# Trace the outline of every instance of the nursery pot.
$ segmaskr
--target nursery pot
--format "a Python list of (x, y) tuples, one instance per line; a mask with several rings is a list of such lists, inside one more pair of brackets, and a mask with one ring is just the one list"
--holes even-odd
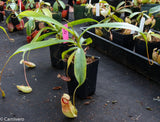
[[(82, 98), (86, 98), (86, 97), (94, 94), (96, 89), (97, 75), (99, 60), (101, 58), (97, 57), (93, 57), (96, 59), (92, 62), (93, 63), (87, 64), (87, 73), (85, 82), (77, 89), (76, 94), (78, 97)], [(68, 90), (69, 94), (72, 95), (73, 95), (73, 93), (78, 84), (78, 83), (74, 75), (74, 67), (73, 63), (72, 63), (69, 68), (68, 70), (68, 74), (71, 79), (71, 81), (67, 82)], [(92, 56), (88, 56), (86, 57), (90, 57)]]
[(54, 19), (60, 22), (62, 21), (62, 16), (61, 12), (56, 12), (52, 14), (53, 19)]
[(84, 18), (84, 16), (85, 6), (75, 5), (74, 3), (74, 18), (75, 20)]
[[(99, 0), (92, 0), (91, 3), (92, 4), (99, 3)], [(87, 3), (89, 3), (89, 0), (87, 0)]]
[(4, 17), (2, 13), (0, 13), (0, 22), (4, 20)]
[[(144, 40), (136, 39), (135, 40), (135, 52), (144, 56), (147, 57), (146, 46), (146, 42)], [(152, 53), (154, 48), (156, 48), (160, 49), (160, 42), (148, 42), (148, 46), (149, 58), (152, 59)]]
[(14, 23), (12, 24), (16, 26), (16, 25), (20, 24), (20, 23), (18, 19), (15, 14), (11, 14), (11, 22)]
[[(135, 40), (135, 52), (140, 54), (146, 57), (147, 57), (146, 46), (146, 42), (144, 40), (136, 39)], [(152, 53), (154, 48), (156, 48), (160, 49), (160, 41), (150, 41), (152, 42), (148, 42), (148, 46), (149, 58), (152, 59)], [(150, 30), (156, 33), (160, 34), (160, 32), (153, 29)]]
[(7, 20), (8, 16), (13, 12), (10, 10), (6, 10), (5, 8), (5, 15)]
[(0, 6), (0, 11), (3, 11), (4, 6)]
[(70, 46), (71, 48), (70, 43), (67, 43), (63, 44), (59, 44), (50, 46), (50, 53), (51, 63), (52, 67), (54, 67), (58, 69), (64, 69), (66, 64), (62, 59), (61, 56), (63, 51), (64, 51), (70, 48)]
[(112, 30), (112, 34), (113, 40), (112, 39), (113, 42), (118, 44), (128, 49), (133, 50), (135, 42), (133, 39), (133, 34), (125, 35), (120, 33), (123, 31), (121, 29), (119, 30)]
[[(160, 19), (159, 15), (155, 15), (158, 13), (160, 12), (158, 12), (153, 14), (156, 21), (156, 23), (153, 28), (154, 29), (158, 31), (160, 31)], [(158, 4), (144, 4), (142, 5), (141, 6), (141, 11), (147, 11), (153, 7), (160, 5)], [(147, 13), (148, 15), (148, 12)]]

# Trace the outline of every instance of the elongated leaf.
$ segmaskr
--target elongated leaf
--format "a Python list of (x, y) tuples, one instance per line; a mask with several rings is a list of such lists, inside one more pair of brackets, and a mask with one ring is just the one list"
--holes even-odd
[(11, 15), (11, 14), (7, 17), (6, 22), (8, 25)]
[(66, 7), (63, 1), (59, 0), (60, 1), (58, 1), (60, 5), (64, 10)]
[(45, 15), (52, 18), (52, 14), (50, 10), (47, 8), (43, 8), (42, 10), (44, 14)]
[(160, 35), (158, 34), (152, 34), (150, 35), (160, 39)]
[(11, 3), (10, 6), (11, 9), (14, 10), (18, 10), (18, 7), (16, 3)]
[(120, 18), (115, 15), (112, 15), (112, 16), (116, 22), (123, 22), (123, 19)]
[(11, 39), (4, 28), (1, 26), (0, 25), (0, 29), (2, 29), (8, 38), (10, 40), (14, 41), (14, 39)]
[(160, 5), (158, 5), (149, 9), (149, 13), (156, 13), (160, 11)]
[(92, 39), (90, 38), (86, 38), (88, 39), (81, 38), (80, 41), (81, 46), (84, 42), (87, 42), (83, 45), (88, 45), (92, 43)]
[(53, 5), (53, 9), (54, 11), (58, 11), (58, 4), (56, 0), (55, 3)]
[(131, 14), (132, 13), (131, 9), (125, 8), (123, 9), (122, 9), (117, 12), (122, 13), (126, 12)]
[(144, 13), (143, 16), (147, 17), (145, 18), (150, 18), (150, 16), (148, 16), (148, 15)]
[(72, 51), (77, 49), (77, 47), (72, 47), (67, 50), (63, 52), (62, 53), (62, 59), (64, 59), (66, 54), (67, 54)]
[(92, 28), (99, 27), (115, 28), (129, 29), (132, 30), (136, 31), (140, 33), (143, 33), (139, 27), (138, 29), (138, 27), (128, 23), (122, 22), (114, 22), (110, 23), (105, 23), (92, 25), (88, 27), (88, 28), (83, 31), (79, 37), (80, 39), (84, 33), (88, 30)]
[[(36, 42), (43, 31), (49, 29), (53, 31), (54, 31), (54, 28), (49, 27), (45, 27), (41, 29), (36, 35), (33, 39), (31, 43), (34, 42)], [(48, 35), (49, 37), (49, 34), (46, 34), (46, 37)]]
[(35, 20), (31, 18), (30, 18), (28, 22), (25, 24), (27, 24), (26, 31), (27, 35), (30, 36), (32, 32), (33, 29), (34, 31), (35, 27)]
[(135, 12), (131, 14), (130, 14), (129, 18), (132, 18), (137, 15), (141, 13), (142, 12)]
[(41, 41), (47, 37), (51, 35), (56, 34), (56, 32), (48, 32), (48, 33), (41, 35), (36, 41), (36, 42)]
[(110, 5), (111, 9), (114, 11), (117, 9), (115, 7)]
[(51, 23), (56, 25), (67, 30), (68, 31), (72, 34), (74, 34), (74, 32), (64, 26), (64, 25), (57, 21), (56, 20), (44, 15), (44, 14), (40, 12), (29, 11), (25, 11), (23, 12), (22, 12), (18, 15), (21, 17), (31, 17), (36, 20), (41, 21), (48, 23)]
[(74, 73), (80, 87), (85, 81), (86, 77), (86, 73), (87, 67), (86, 69), (87, 65), (86, 58), (83, 48), (78, 48), (76, 51), (74, 62)]
[(125, 5), (125, 1), (120, 2), (117, 6), (116, 9), (119, 9), (124, 3)]
[(88, 18), (83, 18), (85, 19), (81, 19), (73, 21), (68, 23), (68, 27), (70, 27), (81, 24), (88, 22), (94, 22), (98, 23), (98, 21), (94, 19)]
[(68, 69), (70, 65), (72, 62), (74, 56), (76, 52), (75, 50), (69, 57), (67, 61), (67, 72), (66, 72), (68, 75)]
[(22, 46), (15, 51), (11, 57), (12, 57), (17, 54), (19, 53), (28, 51), (41, 48), (47, 47), (52, 45), (59, 44), (65, 42), (75, 43), (71, 40), (58, 40), (55, 38), (51, 38), (51, 39), (39, 42), (35, 42), (27, 44), (23, 46)]

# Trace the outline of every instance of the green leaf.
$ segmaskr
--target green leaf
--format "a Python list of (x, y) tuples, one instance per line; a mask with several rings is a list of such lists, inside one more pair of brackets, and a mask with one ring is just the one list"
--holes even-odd
[(66, 6), (65, 5), (63, 1), (60, 0), (58, 1), (60, 5), (64, 10)]
[(160, 39), (160, 35), (158, 34), (152, 34), (150, 35)]
[(73, 21), (68, 23), (68, 27), (71, 27), (81, 24), (88, 22), (94, 22), (98, 23), (98, 21), (94, 19), (88, 18), (83, 18), (85, 19), (81, 19)]
[(35, 20), (30, 17), (27, 23), (25, 24), (27, 25), (26, 28), (26, 32), (28, 36), (30, 36), (32, 32), (32, 30), (36, 29), (35, 28)]
[(55, 3), (53, 5), (53, 10), (57, 12), (58, 10), (58, 6), (59, 6), (56, 0)]
[(78, 48), (76, 51), (74, 62), (74, 73), (80, 87), (85, 81), (86, 77), (86, 75), (87, 65), (86, 58), (83, 48)]
[(52, 45), (59, 44), (64, 42), (68, 42), (73, 43), (75, 42), (71, 40), (57, 40), (56, 38), (53, 38), (43, 41), (30, 43), (23, 46), (22, 46), (15, 51), (12, 55), (11, 57), (12, 57), (17, 54), (19, 53), (28, 51), (41, 48), (47, 47)]
[(29, 7), (29, 4), (26, 4), (25, 7), (26, 11)]
[(1, 26), (0, 25), (0, 29), (2, 29), (8, 38), (10, 40), (14, 41), (14, 39), (11, 39), (4, 28)]
[(120, 8), (124, 3), (125, 5), (125, 1), (120, 2), (117, 6), (116, 9), (116, 10)]
[(10, 6), (11, 9), (14, 10), (18, 10), (18, 7), (16, 3), (11, 3)]
[(160, 5), (153, 7), (149, 9), (149, 13), (156, 13), (160, 11)]
[(123, 19), (120, 18), (115, 15), (112, 15), (112, 16), (116, 22), (123, 22)]
[(111, 9), (114, 11), (117, 9), (115, 7), (110, 5)]
[(47, 37), (51, 35), (56, 34), (56, 32), (49, 32), (47, 33), (46, 33), (42, 35), (35, 41), (38, 41), (36, 42), (41, 41)]
[(86, 38), (88, 39), (81, 38), (80, 41), (81, 46), (84, 42), (87, 42), (83, 45), (88, 45), (92, 43), (92, 39), (90, 38)]
[(138, 28), (138, 27), (128, 23), (122, 22), (113, 22), (111, 23), (105, 23), (92, 25), (88, 27), (88, 28), (83, 31), (79, 37), (79, 40), (81, 38), (86, 31), (92, 28), (99, 27), (113, 28), (119, 28), (126, 29), (130, 29), (136, 31), (140, 33), (144, 33), (139, 29), (141, 28)]
[(126, 12), (131, 14), (132, 13), (131, 9), (125, 8), (123, 9), (122, 9), (117, 12), (122, 13)]
[[(34, 42), (36, 42), (43, 31), (49, 29), (53, 31), (54, 31), (54, 29), (50, 27), (45, 27), (41, 29), (36, 35), (33, 39), (31, 43)], [(47, 36), (51, 35), (47, 33), (46, 36), (49, 35)]]
[(52, 18), (52, 14), (50, 10), (47, 8), (43, 8), (42, 10), (44, 14), (45, 15)]
[(58, 26), (65, 29), (71, 33), (72, 34), (74, 34), (74, 32), (64, 26), (64, 25), (57, 21), (56, 20), (44, 15), (43, 13), (38, 11), (39, 12), (31, 11), (26, 11), (22, 12), (18, 15), (21, 17), (31, 17), (36, 20), (41, 21), (48, 23), (57, 25)]
[(10, 18), (12, 14), (11, 14), (7, 17), (6, 22), (8, 25)]
[(67, 50), (63, 52), (62, 53), (62, 59), (64, 59), (66, 54), (72, 51), (77, 49), (77, 47), (72, 47)]
[(67, 69), (66, 73), (68, 74), (68, 69), (70, 65), (72, 62), (74, 56), (76, 52), (75, 50), (69, 57), (67, 61)]
[(137, 15), (141, 13), (142, 12), (135, 12), (131, 14), (130, 15), (129, 17), (130, 19)]
[(151, 17), (146, 14), (144, 12), (143, 15), (144, 16), (147, 18), (149, 18)]

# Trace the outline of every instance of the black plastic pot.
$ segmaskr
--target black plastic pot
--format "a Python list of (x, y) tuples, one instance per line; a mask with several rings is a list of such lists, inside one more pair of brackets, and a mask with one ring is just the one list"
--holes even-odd
[[(135, 42), (136, 42), (135, 45), (135, 52), (144, 56), (147, 57), (146, 46), (146, 44), (144, 40), (142, 40), (136, 39)], [(152, 53), (154, 48), (156, 48), (160, 49), (160, 42), (148, 42), (148, 46), (149, 58), (152, 59)]]
[(84, 18), (84, 16), (85, 6), (75, 5), (74, 3), (74, 18), (75, 20)]
[[(99, 60), (100, 58), (99, 57), (95, 57), (96, 60), (90, 64), (87, 65), (87, 74), (86, 79), (84, 83), (85, 84), (81, 84), (83, 85), (79, 87), (76, 92), (76, 96), (80, 97), (81, 98), (87, 98), (85, 97), (90, 96), (94, 94), (96, 90), (97, 75)], [(73, 95), (73, 93), (78, 84), (78, 83), (74, 75), (74, 66), (75, 65), (71, 64), (68, 71), (68, 74), (71, 79), (71, 81), (67, 82), (68, 90), (69, 94), (72, 95)]]
[(121, 30), (112, 30), (112, 34), (113, 40), (112, 39), (113, 42), (118, 44), (128, 49), (133, 50), (135, 42), (133, 39), (133, 34), (126, 35), (119, 33), (123, 31)]
[(57, 12), (59, 13), (53, 13), (52, 15), (53, 19), (54, 19), (60, 22), (62, 21), (62, 16), (61, 12)]
[(3, 11), (4, 6), (0, 6), (0, 11)]
[(0, 22), (4, 20), (4, 17), (2, 13), (0, 13)]
[[(92, 4), (99, 3), (99, 0), (92, 0), (91, 3)], [(87, 0), (87, 3), (89, 3), (89, 0)]]
[(70, 48), (71, 47), (70, 43), (66, 43), (64, 44), (59, 44), (50, 46), (50, 53), (51, 63), (52, 67), (54, 67), (58, 69), (64, 69), (66, 65), (66, 63), (62, 60), (61, 56), (62, 52)]
[[(92, 38), (94, 46), (95, 44), (96, 46), (94, 48), (99, 51), (105, 55), (110, 57), (114, 60), (128, 67), (137, 72), (142, 74), (143, 75), (147, 78), (155, 81), (160, 84), (160, 76), (159, 78), (160, 70), (160, 66), (157, 62), (153, 62), (153, 65), (150, 65), (147, 58), (135, 52), (121, 46), (106, 39), (102, 37), (98, 36), (95, 34), (89, 31), (88, 31), (84, 34), (90, 36), (90, 38)], [(86, 28), (80, 28), (83, 30)], [(100, 42), (101, 44), (101, 45), (99, 44)]]
[(20, 23), (18, 19), (15, 14), (11, 14), (11, 22), (14, 23), (12, 24), (16, 26), (16, 25), (20, 24)]
[(7, 10), (5, 8), (5, 15), (7, 20), (8, 17), (12, 12), (13, 11)]
[[(155, 14), (159, 13), (160, 12), (155, 13), (153, 14), (155, 19), (156, 19), (156, 23), (154, 27), (152, 28), (158, 31), (160, 31), (160, 17)], [(145, 4), (141, 5), (141, 11), (149, 11), (150, 8), (160, 5), (158, 4)], [(148, 12), (147, 13), (148, 15)]]

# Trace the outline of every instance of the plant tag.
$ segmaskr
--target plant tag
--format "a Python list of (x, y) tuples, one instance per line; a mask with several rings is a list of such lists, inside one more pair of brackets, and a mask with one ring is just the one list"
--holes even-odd
[[(68, 40), (69, 39), (69, 35), (68, 31), (62, 28), (63, 40)], [(67, 28), (68, 28), (68, 25), (67, 24), (63, 25)]]
[(140, 21), (140, 27), (139, 27), (143, 32), (144, 27), (145, 19), (143, 16)]
[(19, 3), (19, 11), (21, 14), (21, 0)]
[(99, 3), (96, 3), (96, 16), (100, 16), (99, 7)]

